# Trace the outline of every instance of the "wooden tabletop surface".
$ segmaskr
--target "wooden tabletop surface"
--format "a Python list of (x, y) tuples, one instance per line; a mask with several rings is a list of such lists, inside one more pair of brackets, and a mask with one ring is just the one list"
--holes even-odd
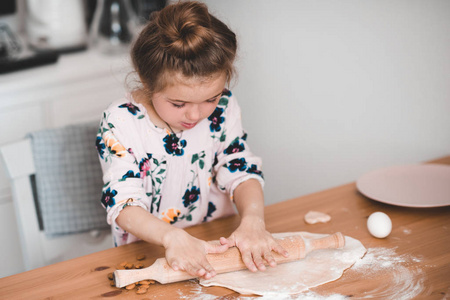
[[(419, 299), (450, 299), (450, 207), (432, 208), (409, 208), (392, 206), (373, 201), (363, 196), (357, 191), (355, 183), (345, 185), (272, 205), (266, 207), (266, 219), (267, 229), (272, 232), (306, 231), (316, 233), (333, 233), (339, 231), (360, 241), (371, 253), (369, 249), (390, 249), (399, 259), (402, 268), (394, 270), (387, 268), (383, 271), (364, 274), (359, 273), (352, 268), (345, 271), (344, 275), (336, 281), (311, 289), (311, 292), (321, 296), (334, 294), (349, 296), (353, 299), (369, 298), (382, 299), (400, 299), (419, 291)], [(228, 289), (219, 287), (202, 287), (194, 280), (164, 285), (158, 283), (151, 285), (146, 294), (137, 295), (135, 290), (118, 289), (110, 286), (107, 274), (113, 271), (124, 260), (135, 264), (137, 254), (145, 254), (146, 258), (143, 262), (145, 266), (151, 265), (154, 260), (164, 255), (163, 249), (143, 242), (136, 243), (107, 250), (0, 279), (0, 299), (170, 299), (213, 299), (217, 297), (223, 299), (248, 298)], [(233, 216), (186, 229), (192, 235), (205, 240), (213, 240), (223, 236), (228, 236), (239, 225), (239, 216)], [(375, 211), (383, 211), (389, 215), (393, 223), (392, 233), (386, 239), (378, 239), (371, 236), (367, 230), (366, 223), (368, 216)], [(310, 210), (320, 211), (331, 215), (331, 222), (311, 225), (305, 223), (303, 217)], [(450, 164), (450, 156), (432, 162)], [(407, 271), (402, 274), (393, 275), (403, 269)]]

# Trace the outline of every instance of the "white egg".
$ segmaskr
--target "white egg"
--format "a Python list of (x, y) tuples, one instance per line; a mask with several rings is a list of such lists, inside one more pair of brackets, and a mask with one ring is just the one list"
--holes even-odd
[(388, 215), (382, 212), (375, 212), (370, 215), (367, 221), (367, 227), (370, 233), (375, 237), (380, 238), (384, 238), (388, 236), (391, 232), (392, 228), (392, 224), (391, 220)]

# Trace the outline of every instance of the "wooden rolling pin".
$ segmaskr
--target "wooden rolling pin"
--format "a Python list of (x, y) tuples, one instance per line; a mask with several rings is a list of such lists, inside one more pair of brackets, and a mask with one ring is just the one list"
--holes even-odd
[[(158, 258), (154, 264), (144, 269), (128, 270), (116, 270), (114, 273), (114, 280), (116, 287), (123, 287), (136, 282), (144, 280), (155, 280), (163, 284), (187, 280), (196, 278), (183, 271), (174, 271), (168, 264), (165, 258)], [(317, 239), (304, 239), (299, 235), (286, 237), (278, 240), (279, 244), (285, 248), (289, 253), (289, 257), (285, 257), (277, 253), (272, 253), (277, 264), (289, 262), (304, 258), (309, 252), (320, 249), (335, 248), (342, 248), (345, 244), (345, 239), (342, 233), (338, 232), (331, 235)], [(236, 247), (231, 247), (226, 252), (219, 254), (207, 254), (208, 261), (215, 270), (217, 274), (247, 269), (241, 258), (241, 254)]]

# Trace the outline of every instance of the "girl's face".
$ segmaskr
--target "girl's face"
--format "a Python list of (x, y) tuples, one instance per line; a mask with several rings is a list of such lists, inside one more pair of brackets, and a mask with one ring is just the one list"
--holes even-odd
[(171, 127), (171, 129), (177, 132), (193, 128), (202, 120), (208, 117), (212, 114), (216, 107), (226, 83), (226, 76), (225, 72), (221, 72), (206, 78), (188, 78), (179, 76), (174, 80), (174, 84), (169, 85), (161, 91), (153, 94), (151, 107), (154, 111), (157, 120), (151, 120), (158, 126), (166, 127), (165, 122)]

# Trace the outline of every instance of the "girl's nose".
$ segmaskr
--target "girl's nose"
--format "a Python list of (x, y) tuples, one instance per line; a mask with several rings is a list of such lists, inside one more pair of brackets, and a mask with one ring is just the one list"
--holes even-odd
[(199, 121), (200, 117), (201, 117), (201, 113), (199, 105), (194, 105), (187, 111), (186, 116), (186, 118), (190, 121), (195, 122)]

